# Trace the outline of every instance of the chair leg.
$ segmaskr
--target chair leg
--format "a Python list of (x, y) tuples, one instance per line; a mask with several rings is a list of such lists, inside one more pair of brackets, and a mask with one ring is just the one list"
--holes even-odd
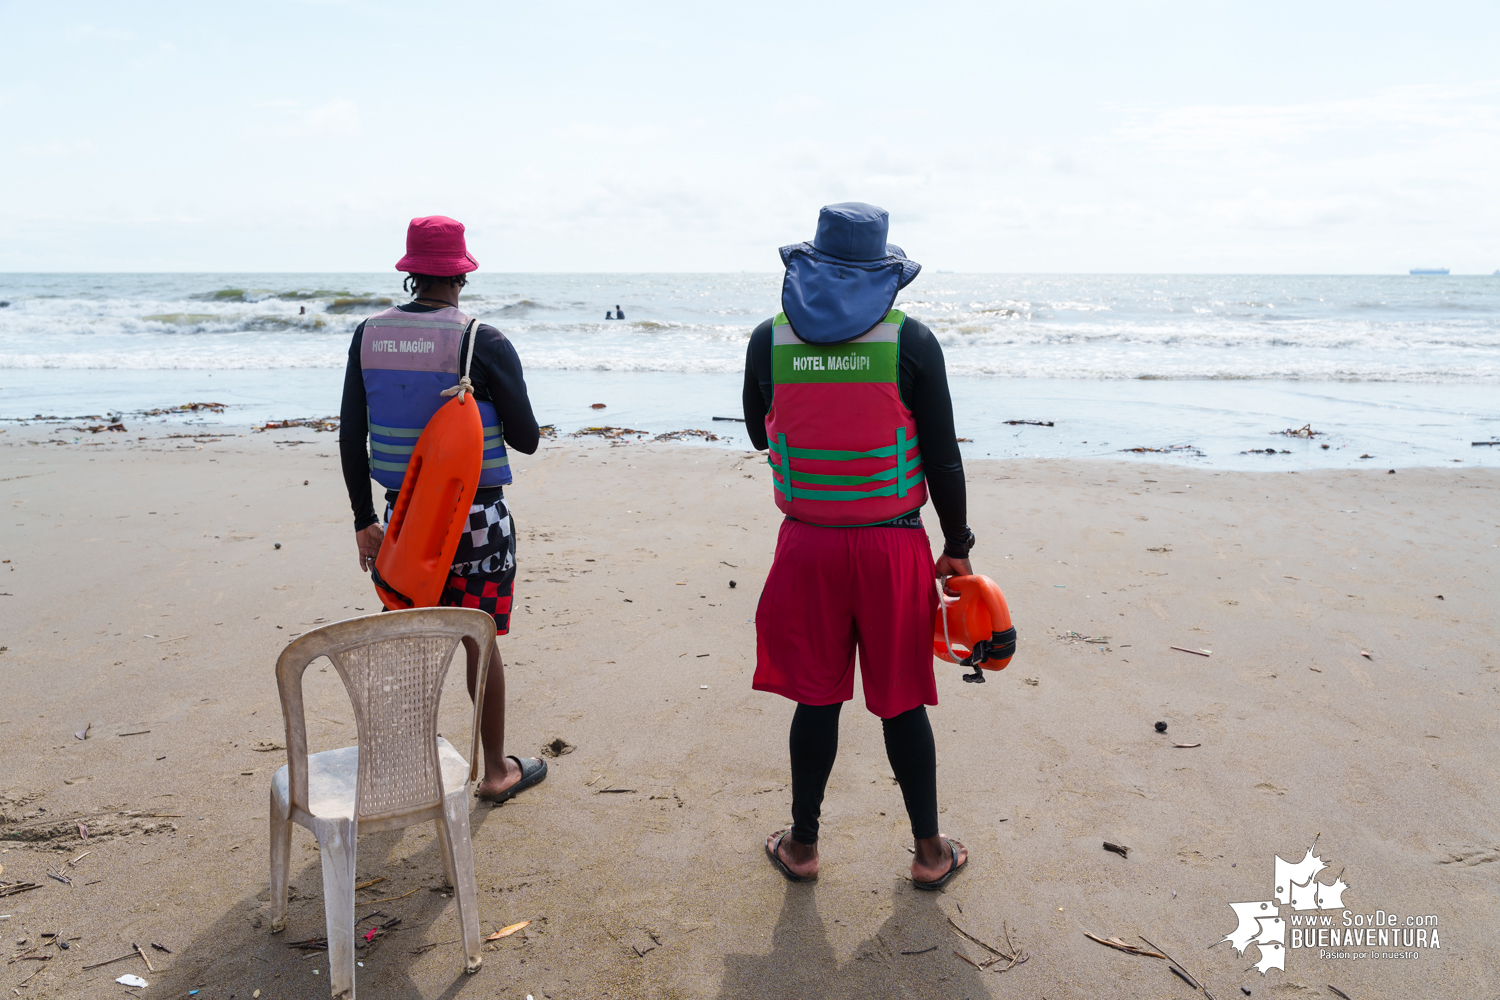
[(293, 825), (290, 818), (289, 804), (281, 802), (273, 789), (270, 795), (269, 821), (270, 829), (270, 870), (271, 934), (279, 933), (285, 929), (287, 917), (289, 884), (290, 848)]
[(352, 820), (317, 821), (316, 830), (321, 852), (330, 975), (331, 996), (336, 997), (346, 992), (351, 1000), (355, 999), (355, 926), (354, 897), (357, 826)]
[[(440, 823), (438, 841), (447, 885), (456, 889), (458, 883), (452, 846), (450, 839)], [(445, 811), (447, 806), (445, 801)]]
[(469, 821), (469, 790), (465, 785), (444, 797), (443, 839), (449, 845), (446, 853), (452, 855), (454, 870), (453, 880), (465, 951), (465, 971), (469, 973), (477, 972), (482, 964), (480, 945), (480, 925)]

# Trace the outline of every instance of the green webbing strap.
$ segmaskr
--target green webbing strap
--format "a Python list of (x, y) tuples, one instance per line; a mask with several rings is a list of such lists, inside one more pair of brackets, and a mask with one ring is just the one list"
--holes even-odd
[(508, 456), (495, 459), (482, 461), (481, 466), (482, 469), (487, 469), (499, 467), (508, 467), (509, 463)]
[(369, 428), (371, 433), (388, 437), (409, 438), (416, 438), (420, 436), (423, 428), (392, 428), (370, 423)]
[[(897, 487), (894, 483), (878, 489), (867, 491), (853, 491), (804, 488), (793, 485), (789, 487), (780, 477), (773, 476), (778, 489), (792, 498), (826, 501), (845, 501), (898, 496)], [(906, 487), (913, 487), (924, 480), (924, 474), (919, 472), (904, 483)]]
[[(772, 444), (772, 450), (779, 456), (783, 474), (782, 479), (784, 496), (790, 501), (793, 494), (791, 482), (790, 452), (787, 443), (786, 434), (779, 434), (777, 442)], [(773, 483), (776, 479), (773, 469)]]
[(908, 444), (906, 440), (906, 426), (899, 426), (897, 430), (896, 453), (897, 465), (896, 472), (897, 496), (904, 497), (907, 492), (907, 484), (906, 480), (908, 470), (915, 467), (908, 460)]
[[(891, 446), (867, 451), (838, 451), (790, 448), (783, 433), (770, 444), (770, 455), (767, 460), (773, 471), (773, 484), (789, 501), (795, 498), (822, 500), (852, 500), (891, 496), (905, 497), (911, 488), (924, 481), (920, 456), (914, 461), (908, 458), (908, 453), (916, 444), (916, 439), (907, 440), (907, 427), (897, 427), (896, 443)], [(867, 475), (811, 473), (792, 469), (789, 457), (808, 458), (829, 461), (849, 461), (867, 458), (895, 457), (896, 466)], [(858, 486), (883, 482), (891, 479), (889, 484), (870, 491), (833, 490), (816, 488), (820, 484), (844, 486)], [(813, 488), (805, 488), (797, 483), (808, 484)]]
[(402, 455), (411, 455), (414, 451), (415, 445), (390, 445), (372, 439), (370, 443), (372, 452), (376, 451), (389, 454)]
[(395, 463), (379, 461), (372, 457), (370, 460), (370, 467), (384, 471), (405, 472), (408, 462)]

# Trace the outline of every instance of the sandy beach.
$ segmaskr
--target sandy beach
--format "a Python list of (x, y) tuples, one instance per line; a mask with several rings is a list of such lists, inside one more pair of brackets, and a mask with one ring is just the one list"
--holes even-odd
[[(788, 822), (787, 701), (751, 690), (755, 607), (779, 523), (761, 457), (686, 445), (560, 439), (514, 460), (520, 572), (507, 660), (509, 752), (529, 756), (562, 739), (548, 781), (499, 809), (477, 803), (472, 814), (483, 932), (530, 919), (523, 931), (486, 946), (484, 969), (464, 977), (456, 917), (429, 826), (359, 840), (360, 915), (401, 920), (362, 951), (359, 991), (367, 997), (908, 997), (1192, 997), (1165, 961), (1102, 946), (1084, 933), (1163, 950), (1217, 998), (1309, 996), (1486, 998), (1500, 992), (1500, 796), (1494, 781), (1500, 682), (1496, 607), (1500, 470), (1447, 468), (1286, 473), (1214, 472), (1103, 461), (975, 461), (968, 470), (975, 567), (1006, 590), (1021, 638), (1014, 664), (979, 687), (939, 665), (938, 780), (944, 830), (974, 851), (969, 867), (943, 894), (916, 893), (907, 880), (909, 829), (873, 716), (850, 705), (825, 810), (820, 881), (791, 886), (766, 861), (763, 837)], [(0, 536), (0, 808), (0, 880), (41, 886), (0, 900), (7, 957), (0, 986), (31, 998), (118, 996), (113, 979), (130, 972), (151, 981), (141, 997), (326, 997), (327, 955), (286, 946), (324, 933), (321, 876), (313, 837), (295, 833), (291, 919), (284, 935), (269, 935), (266, 794), (285, 739), (272, 668), (287, 640), (317, 625), (378, 609), (356, 557), (334, 433), (221, 428), (196, 439), (181, 425), (93, 435), (36, 423), (0, 433), (0, 486), (9, 520)], [(1230, 902), (1272, 899), (1274, 855), (1297, 862), (1314, 842), (1350, 914), (1435, 915), (1441, 947), (1375, 949), (1416, 958), (1322, 958), (1366, 948), (1297, 948), (1264, 977), (1222, 939), (1237, 927)], [(335, 673), (308, 671), (310, 744), (320, 750), (354, 743), (352, 713)], [(444, 702), (444, 734), (463, 747), (471, 713), (456, 671)], [(1000, 961), (953, 926), (1025, 962)]]

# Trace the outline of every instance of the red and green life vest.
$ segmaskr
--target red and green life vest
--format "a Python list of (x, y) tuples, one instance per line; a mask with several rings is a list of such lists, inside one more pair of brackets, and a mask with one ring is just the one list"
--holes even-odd
[(914, 418), (900, 397), (898, 365), (900, 332), (905, 316), (894, 309), (870, 331), (855, 339), (829, 347), (800, 340), (783, 312), (773, 320), (772, 372), (773, 398), (766, 422), (776, 504), (785, 514), (808, 523), (830, 526), (857, 526), (883, 523), (921, 508), (927, 495)]

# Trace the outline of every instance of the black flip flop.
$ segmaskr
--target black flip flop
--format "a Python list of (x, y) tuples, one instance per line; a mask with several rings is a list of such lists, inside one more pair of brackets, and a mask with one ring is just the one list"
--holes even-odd
[(808, 876), (798, 875), (791, 870), (779, 856), (779, 847), (782, 841), (790, 832), (790, 828), (781, 831), (774, 842), (766, 845), (766, 853), (771, 860), (787, 880), (793, 882), (810, 882), (818, 880), (816, 875)]
[(515, 784), (493, 796), (477, 796), (483, 800), (499, 805), (514, 797), (519, 793), (537, 784), (546, 777), (548, 769), (547, 763), (539, 758), (520, 758), (509, 754), (509, 759), (516, 761), (521, 771), (521, 779)]
[(947, 885), (961, 869), (965, 867), (970, 859), (966, 856), (963, 862), (958, 862), (956, 843), (949, 838), (942, 838), (949, 846), (952, 858), (952, 863), (948, 871), (938, 880), (927, 882), (912, 880), (914, 887), (921, 890), (932, 891), (941, 889)]

